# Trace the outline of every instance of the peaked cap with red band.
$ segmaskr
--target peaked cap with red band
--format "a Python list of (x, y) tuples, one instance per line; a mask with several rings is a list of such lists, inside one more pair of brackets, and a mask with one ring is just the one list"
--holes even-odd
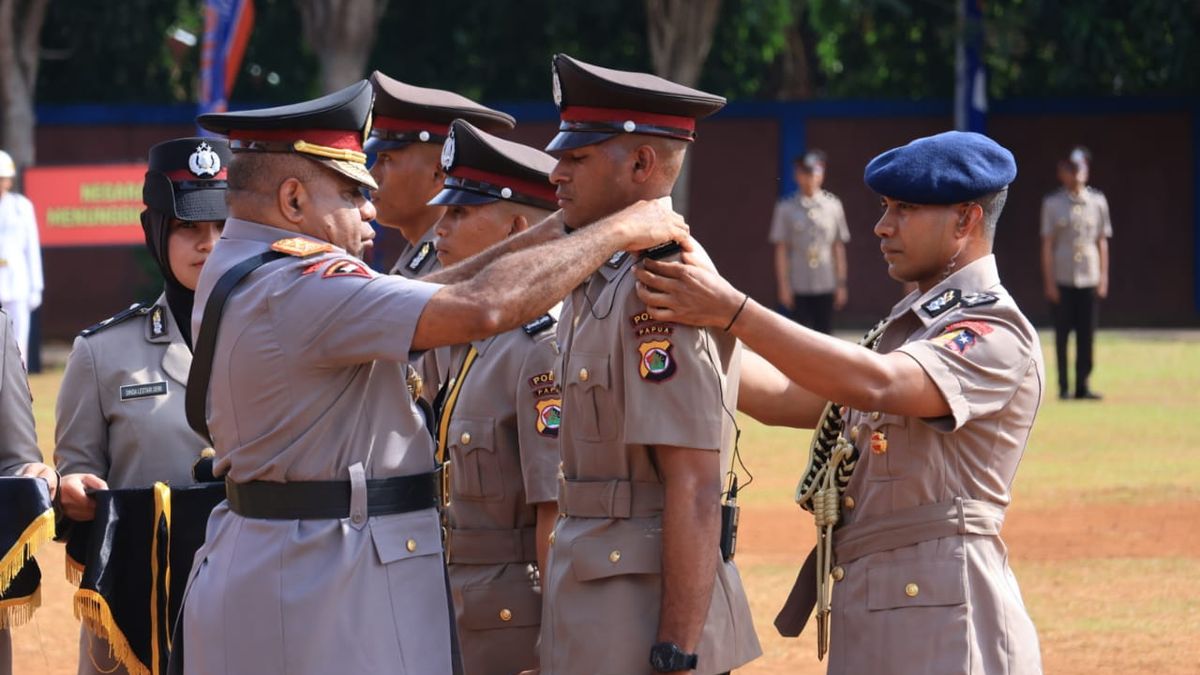
[(468, 98), (449, 91), (415, 86), (398, 81), (376, 70), (369, 78), (376, 95), (374, 105), (374, 124), (364, 150), (371, 153), (398, 148), (415, 142), (442, 143), (446, 140), (451, 122), (456, 119), (462, 119), (487, 132), (510, 131), (515, 125), (515, 119), (508, 114), (483, 106)]
[(554, 153), (603, 142), (617, 135), (629, 133), (667, 137), (691, 142), (695, 137), (695, 122), (720, 110), (727, 103), (725, 98), (681, 85), (651, 74), (616, 70), (585, 63), (564, 54), (556, 54), (552, 60), (554, 100), (560, 111), (561, 121), (559, 131), (545, 150)]
[(225, 139), (192, 137), (166, 141), (153, 146), (149, 152), (148, 165), (143, 186), (143, 201), (146, 206), (170, 217), (185, 221), (224, 221), (227, 213), (224, 196), (227, 187), (226, 170), (233, 156)]
[(377, 185), (367, 169), (363, 141), (369, 130), (373, 94), (371, 86), (365, 79), (336, 92), (316, 99), (285, 106), (238, 112), (204, 114), (197, 118), (197, 123), (206, 130), (227, 136), (232, 152), (296, 153), (319, 163), (372, 189), (377, 189)]
[(549, 174), (557, 163), (553, 157), (537, 149), (493, 136), (462, 120), (454, 120), (443, 147), (442, 166), (446, 173), (443, 190), (430, 201), (429, 205), (478, 205), (501, 201), (511, 201), (549, 210), (557, 209), (556, 189), (549, 181)]

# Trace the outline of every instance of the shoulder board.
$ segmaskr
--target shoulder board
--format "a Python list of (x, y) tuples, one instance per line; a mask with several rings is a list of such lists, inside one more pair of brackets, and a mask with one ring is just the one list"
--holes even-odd
[(434, 245), (432, 241), (426, 241), (420, 246), (406, 264), (406, 268), (411, 272), (418, 272), (432, 256), (431, 255)]
[(552, 327), (556, 324), (555, 318), (549, 314), (545, 314), (530, 322), (523, 325), (522, 329), (528, 336), (532, 337)]
[(681, 246), (675, 241), (669, 241), (641, 252), (642, 258), (649, 258), (655, 260), (660, 260), (678, 253), (682, 250)]
[(1000, 298), (995, 294), (984, 292), (976, 292), (964, 294), (958, 289), (949, 289), (938, 296), (926, 302), (921, 306), (928, 316), (934, 318), (959, 307), (975, 307), (995, 303)]
[(135, 303), (128, 308), (112, 316), (81, 331), (79, 335), (84, 337), (88, 337), (106, 329), (121, 323), (133, 317), (137, 316), (144, 315), (150, 312), (153, 305), (142, 303)]
[(609, 267), (615, 269), (620, 268), (628, 255), (628, 253), (624, 251), (620, 251), (613, 254), (605, 264)]
[(293, 256), (303, 258), (311, 256), (315, 254), (330, 252), (334, 250), (333, 246), (328, 243), (315, 242), (309, 239), (299, 237), (276, 240), (271, 246), (272, 250)]

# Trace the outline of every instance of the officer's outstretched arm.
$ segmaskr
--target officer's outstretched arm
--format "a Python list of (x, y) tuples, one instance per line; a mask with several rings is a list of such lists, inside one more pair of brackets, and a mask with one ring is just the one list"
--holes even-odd
[(686, 653), (695, 653), (708, 614), (720, 556), (720, 452), (668, 446), (655, 446), (655, 456), (665, 489), (662, 533), (662, 602), (656, 642), (674, 642)]
[(499, 256), (468, 280), (448, 285), (437, 291), (424, 307), (412, 340), (412, 349), (419, 351), (446, 345), (460, 344), (507, 331), (546, 312), (611, 257), (614, 252), (622, 250), (642, 250), (673, 239), (686, 239), (687, 227), (678, 215), (655, 202), (643, 201), (581, 229), (569, 237), (561, 237)]
[(469, 280), (497, 259), (505, 255), (566, 236), (564, 224), (561, 218), (561, 210), (551, 214), (539, 223), (516, 235), (506, 238), (473, 256), (451, 266), (425, 276), (422, 280), (435, 283), (450, 284)]
[(737, 409), (766, 425), (811, 429), (818, 423), (825, 404), (825, 400), (797, 385), (765, 359), (751, 350), (745, 350), (742, 357)]

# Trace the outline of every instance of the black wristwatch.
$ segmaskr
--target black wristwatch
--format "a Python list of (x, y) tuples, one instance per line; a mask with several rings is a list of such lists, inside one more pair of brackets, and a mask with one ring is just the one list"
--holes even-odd
[(668, 642), (654, 644), (650, 651), (650, 663), (655, 672), (671, 672), (683, 670), (695, 670), (698, 663), (698, 654), (685, 654), (677, 644)]

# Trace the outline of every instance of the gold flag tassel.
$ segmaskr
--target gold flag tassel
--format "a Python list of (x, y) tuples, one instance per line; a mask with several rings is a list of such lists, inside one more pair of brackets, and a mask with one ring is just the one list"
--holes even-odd
[(41, 604), (40, 584), (31, 595), (12, 599), (0, 600), (0, 630), (6, 630), (24, 625), (30, 621), (35, 611)]
[(168, 589), (170, 588), (170, 571), (166, 557), (169, 545), (171, 518), (171, 492), (169, 486), (161, 482), (156, 482), (153, 487), (155, 500), (155, 514), (152, 539), (150, 576), (151, 582), (150, 612), (151, 618), (151, 653), (153, 672), (158, 673), (164, 672), (168, 655), (164, 652), (170, 650), (170, 637), (167, 630)]
[(108, 643), (109, 657), (115, 659), (132, 675), (150, 675), (151, 671), (137, 658), (125, 635), (117, 626), (111, 610), (103, 596), (93, 590), (79, 589), (74, 595), (74, 615), (94, 634)]
[(33, 556), (41, 545), (53, 539), (55, 535), (55, 515), (51, 508), (40, 515), (31, 522), (20, 535), (17, 541), (0, 559), (0, 595), (7, 591), (9, 586), (16, 576)]
[(65, 570), (65, 575), (68, 582), (77, 587), (82, 583), (82, 579), (85, 571), (85, 565), (76, 560), (68, 553), (64, 556)]

